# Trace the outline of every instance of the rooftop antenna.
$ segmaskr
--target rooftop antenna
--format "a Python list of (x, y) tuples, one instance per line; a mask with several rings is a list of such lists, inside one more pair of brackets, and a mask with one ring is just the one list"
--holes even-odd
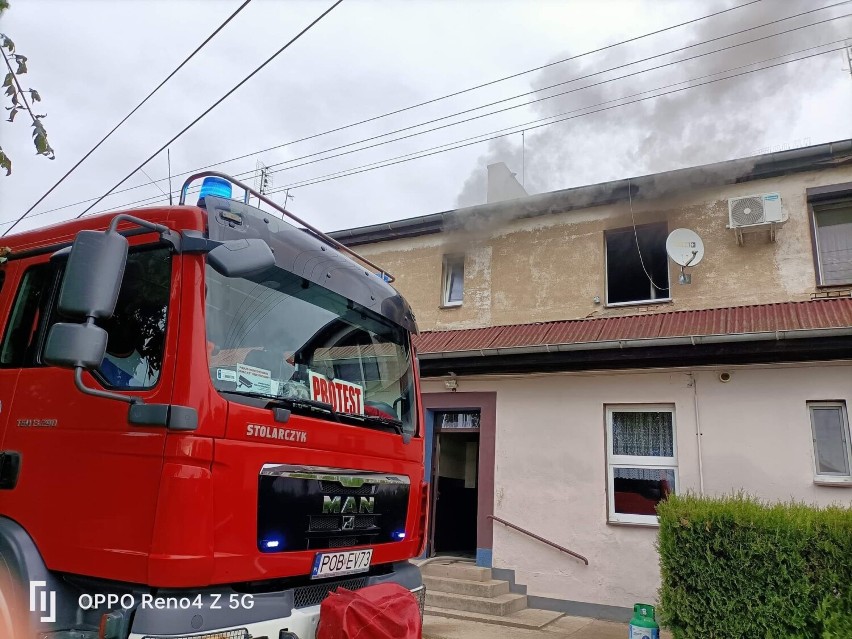
[(290, 189), (289, 188), (285, 190), (284, 208), (286, 208), (288, 200), (293, 199), (295, 199), (295, 196), (289, 194)]
[[(268, 166), (258, 160), (256, 164), (256, 170), (254, 182), (255, 189), (262, 195), (266, 195), (273, 182), (273, 176)], [(261, 200), (258, 198), (258, 208), (261, 208)]]
[(702, 259), (704, 255), (704, 247), (703, 242), (697, 233), (689, 229), (679, 228), (672, 231), (666, 239), (666, 252), (673, 261), (681, 267), (681, 273), (677, 283), (684, 285), (691, 284), (691, 274), (684, 272), (687, 267), (696, 266)]

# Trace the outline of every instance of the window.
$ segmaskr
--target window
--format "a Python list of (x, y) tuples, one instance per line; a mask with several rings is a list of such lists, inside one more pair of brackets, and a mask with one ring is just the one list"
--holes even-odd
[(813, 435), (815, 467), (815, 480), (821, 482), (852, 482), (852, 451), (850, 447), (850, 431), (845, 402), (826, 402), (808, 402)]
[(47, 263), (31, 266), (23, 275), (13, 306), (0, 353), (0, 368), (19, 368), (35, 365), (35, 354), (38, 350), (38, 330), (40, 321), (44, 316), (49, 299), (49, 288), (53, 281), (51, 265)]
[(134, 389), (154, 387), (159, 379), (162, 366), (171, 275), (171, 251), (167, 248), (157, 248), (130, 252), (128, 258), (115, 312), (110, 319), (99, 324), (109, 333), (105, 356), (97, 375), (105, 385), (113, 388)]
[(670, 493), (676, 492), (677, 480), (677, 454), (674, 412), (673, 406), (642, 405), (638, 406), (611, 406), (606, 408), (608, 477), (608, 518), (609, 522), (651, 524), (657, 524), (656, 505)]
[(841, 201), (814, 205), (814, 231), (819, 285), (852, 284), (852, 200), (847, 199)]
[(435, 412), (435, 425), (440, 430), (479, 430), (480, 426), (480, 410), (474, 411)]
[(667, 234), (667, 224), (642, 225), (636, 229), (632, 227), (605, 232), (607, 300), (608, 305), (644, 303), (670, 299), (670, 287), (668, 261), (665, 245)]
[(464, 288), (464, 256), (449, 256), (444, 258), (444, 268), (443, 297), (442, 302), (443, 306), (458, 306), (462, 304)]

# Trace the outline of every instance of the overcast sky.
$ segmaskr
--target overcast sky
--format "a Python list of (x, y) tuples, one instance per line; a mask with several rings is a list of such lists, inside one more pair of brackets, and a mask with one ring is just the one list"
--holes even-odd
[[(346, 0), (313, 29), (170, 147), (174, 175), (348, 124), (747, 2), (682, 0), (455, 0)], [(485, 165), (504, 160), (533, 193), (750, 155), (774, 146), (812, 144), (852, 137), (852, 80), (841, 50), (814, 58), (528, 131), (522, 153), (520, 133), (376, 170), (291, 190), (290, 209), (326, 230), (388, 221), (484, 202)], [(0, 27), (29, 59), (24, 88), (37, 88), (56, 161), (35, 156), (25, 116), (0, 125), (0, 142), (14, 164), (12, 176), (0, 178), (0, 223), (23, 212), (238, 6), (239, 0), (12, 0)], [(606, 69), (830, 4), (840, 0), (764, 0), (748, 7), (387, 118), (220, 166), (229, 174), (254, 170), (257, 160), (272, 165), (535, 90), (534, 94), (426, 127), (431, 127), (574, 89), (572, 93), (367, 150), (273, 174), (275, 189), (563, 113), (579, 116), (596, 105), (660, 87), (721, 72), (771, 58), (770, 65), (791, 59), (782, 55), (852, 36), (850, 17), (583, 90), (582, 86), (851, 12), (851, 3), (606, 73)], [(217, 99), (332, 3), (328, 1), (255, 0), (37, 209), (36, 213), (99, 196)], [(120, 188), (142, 187), (109, 197), (94, 210), (116, 208), (161, 193), (139, 172)], [(18, 230), (77, 216), (84, 204), (30, 218)], [(167, 176), (165, 152), (144, 167), (151, 179)], [(843, 45), (835, 44), (794, 55), (803, 57)], [(583, 76), (591, 77), (552, 89), (543, 88)]]

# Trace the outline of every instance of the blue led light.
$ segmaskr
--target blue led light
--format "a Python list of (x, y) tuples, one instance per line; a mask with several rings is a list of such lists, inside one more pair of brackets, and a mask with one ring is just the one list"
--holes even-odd
[(199, 196), (198, 205), (202, 206), (204, 202), (204, 198), (208, 195), (229, 199), (232, 197), (232, 186), (227, 180), (217, 177), (207, 177), (203, 180)]
[(403, 531), (398, 531), (400, 532), (395, 532), (391, 534), (394, 539), (401, 540), (405, 539), (406, 535), (407, 534)]
[(282, 547), (284, 545), (280, 539), (266, 539), (261, 542), (262, 548), (265, 550), (276, 550)]

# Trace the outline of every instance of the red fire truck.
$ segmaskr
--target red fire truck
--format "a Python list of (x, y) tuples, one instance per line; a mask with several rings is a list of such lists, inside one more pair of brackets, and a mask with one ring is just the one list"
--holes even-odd
[[(427, 495), (418, 373), (410, 336), (417, 330), (411, 308), (389, 283), (391, 276), (247, 186), (220, 173), (206, 172), (187, 179), (178, 205), (86, 218), (4, 238), (0, 255), (0, 637), (54, 639), (194, 638), (199, 639), (314, 638), (321, 601), (335, 588), (395, 582), (424, 597), (419, 569), (408, 561), (424, 551)], [(197, 206), (185, 205), (190, 184), (203, 178)], [(276, 214), (248, 205), (251, 194), (274, 209)], [(231, 198), (234, 185), (246, 194), (242, 201)]]

